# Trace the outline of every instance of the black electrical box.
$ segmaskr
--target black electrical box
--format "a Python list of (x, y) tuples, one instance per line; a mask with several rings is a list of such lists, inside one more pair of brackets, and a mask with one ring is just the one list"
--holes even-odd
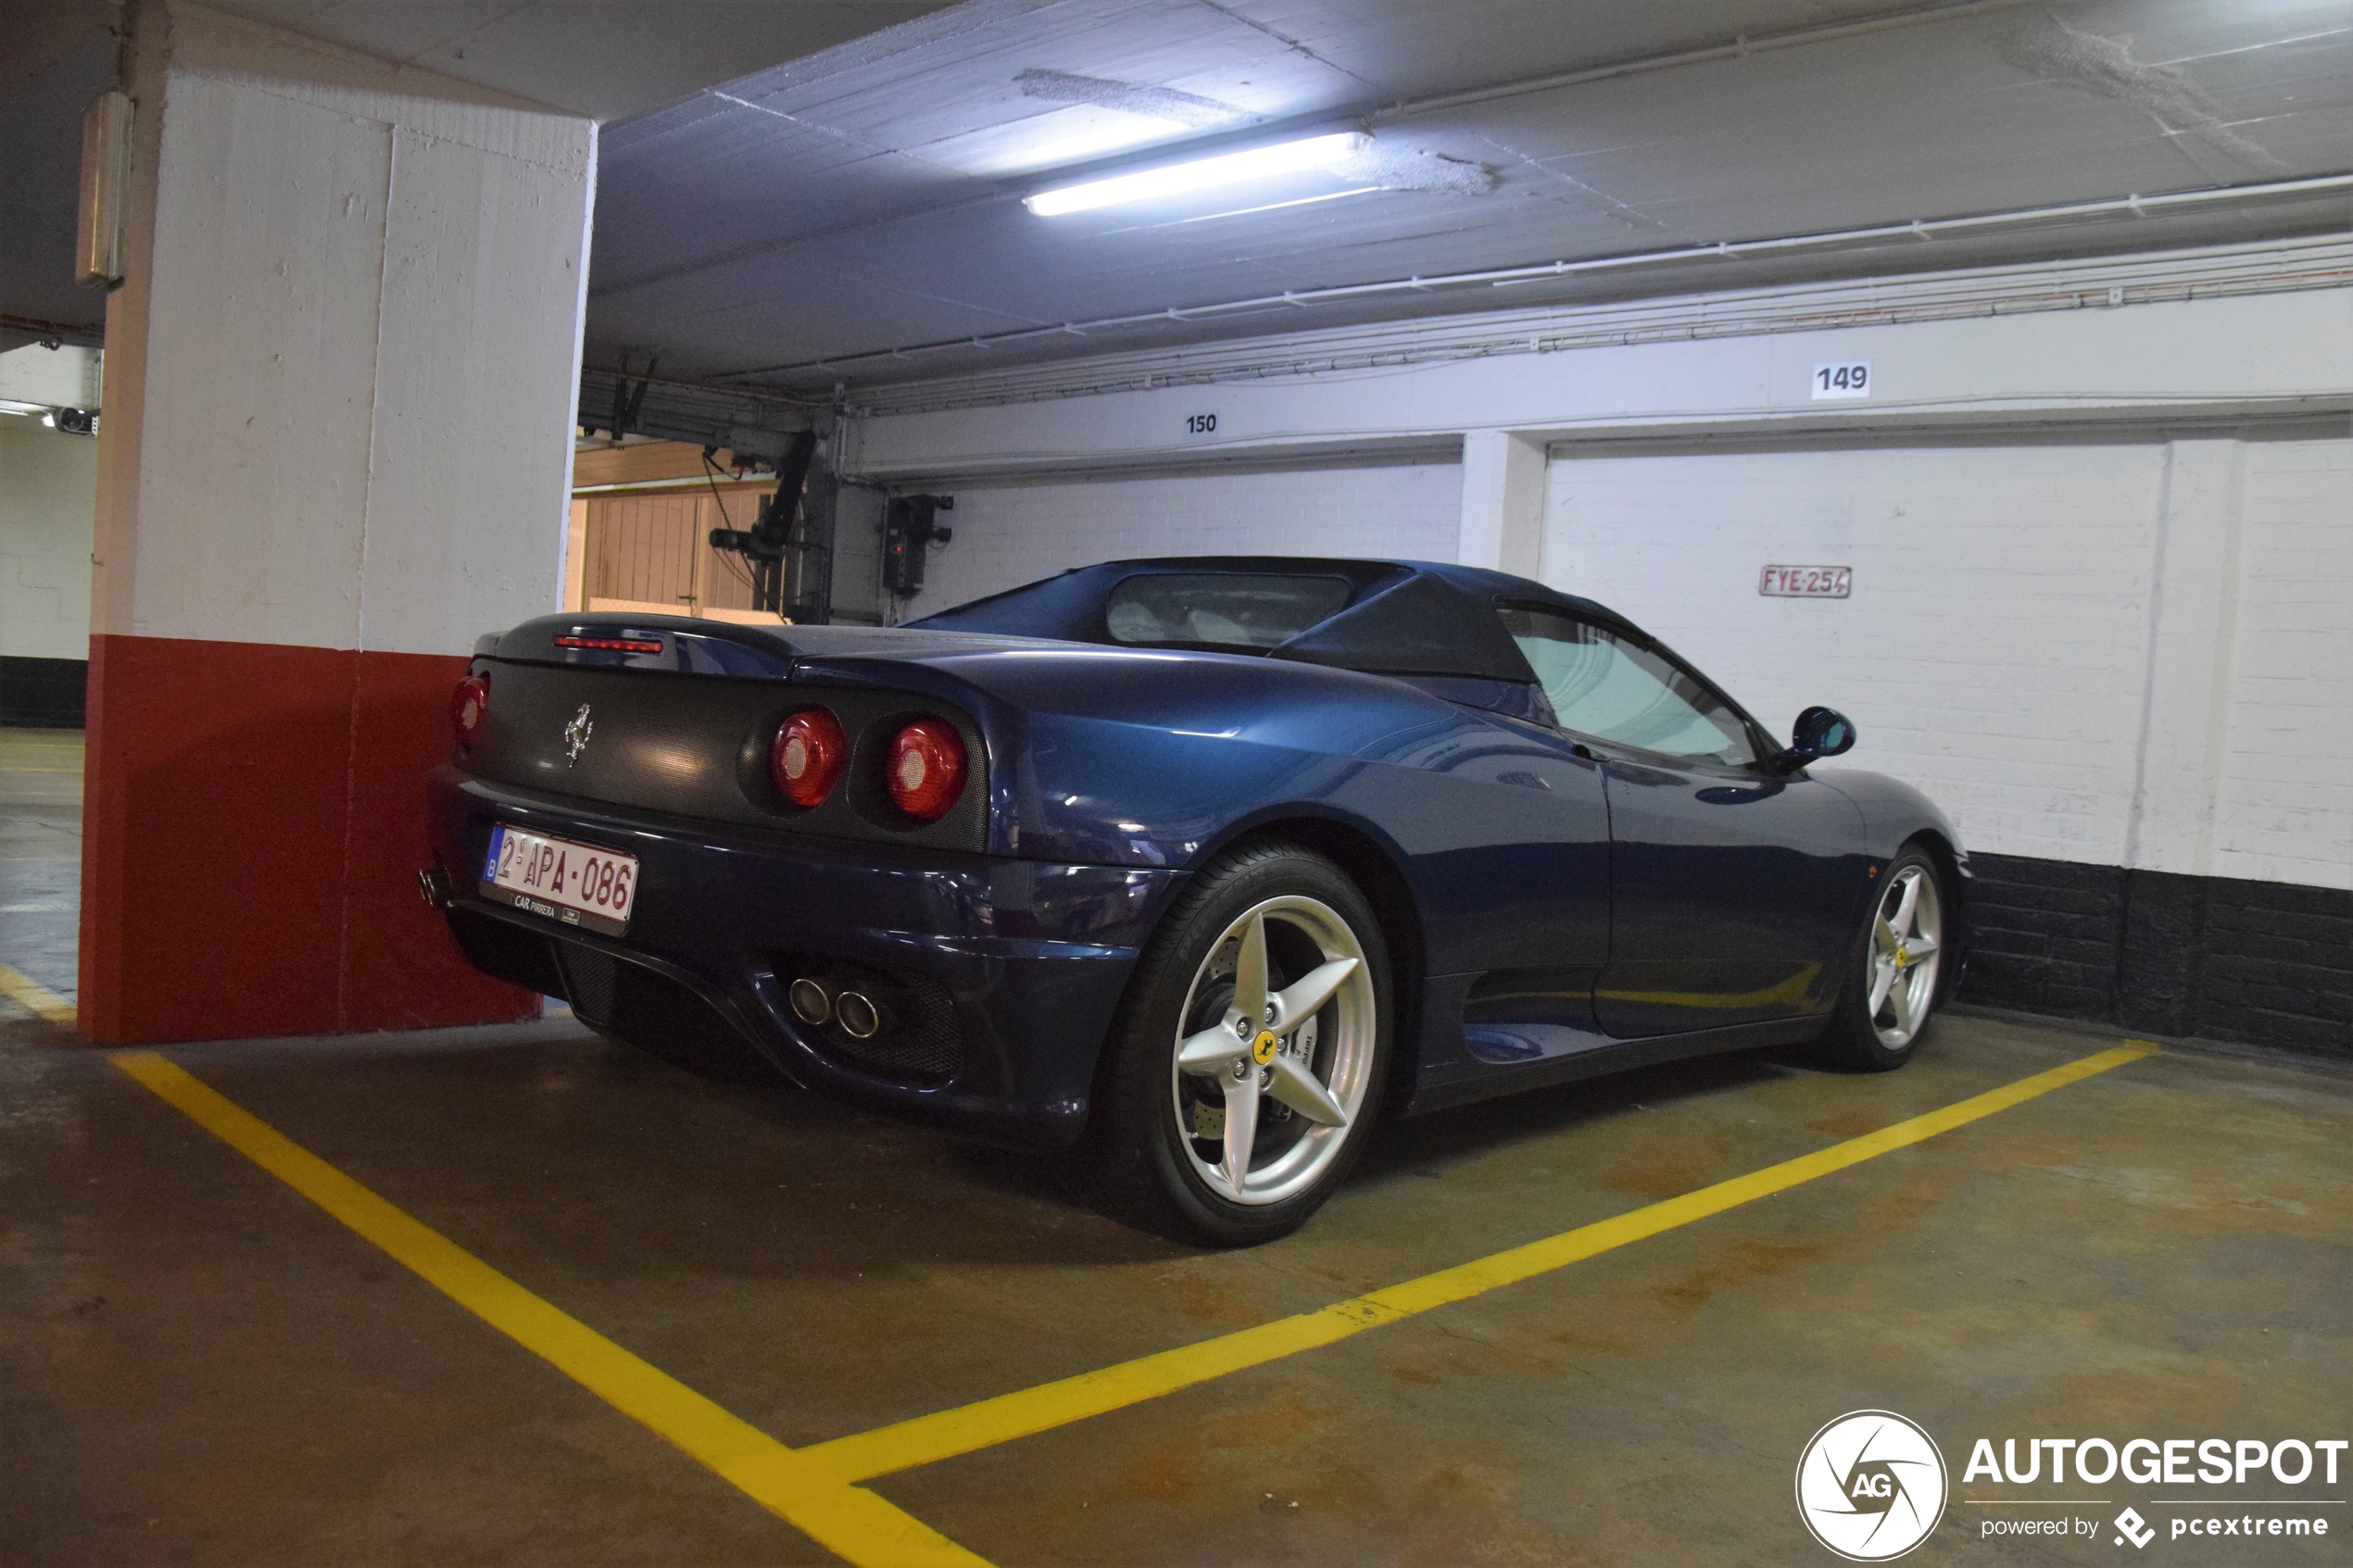
[(883, 546), (883, 575), (885, 589), (898, 597), (911, 597), (922, 590), (928, 547), (934, 544), (948, 544), (953, 532), (937, 521), (937, 512), (954, 509), (953, 496), (921, 494), (892, 497), (887, 502)]

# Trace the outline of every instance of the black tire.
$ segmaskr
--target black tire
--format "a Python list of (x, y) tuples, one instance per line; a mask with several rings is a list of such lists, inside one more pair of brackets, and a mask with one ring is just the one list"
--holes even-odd
[[(1903, 1066), (1916, 1052), (1942, 997), (1944, 981), (1942, 943), (1949, 937), (1949, 890), (1937, 859), (1918, 846), (1906, 846), (1873, 882), (1869, 910), (1856, 937), (1847, 976), (1829, 1026), (1814, 1044), (1813, 1054), (1827, 1066), (1855, 1072), (1888, 1072)], [(1906, 888), (1916, 878), (1923, 885), (1911, 923), (1919, 923), (1921, 907), (1926, 907), (1934, 930), (1925, 933), (1940, 945), (1931, 955), (1931, 964), (1899, 962), (1885, 1002), (1874, 1010), (1871, 993), (1881, 970), (1884, 943), (1880, 932), (1881, 922), (1900, 909)], [(1893, 1005), (1900, 988), (1906, 999), (1918, 995), (1908, 1030)]]
[[(1090, 1196), (1113, 1218), (1171, 1239), (1221, 1248), (1259, 1244), (1294, 1232), (1337, 1190), (1364, 1148), (1385, 1086), (1394, 1019), (1388, 956), (1375, 911), (1358, 887), (1332, 861), (1294, 845), (1270, 842), (1237, 847), (1197, 875), (1164, 917), (1140, 960), (1106, 1044), (1082, 1175)], [(1184, 1123), (1188, 1098), (1214, 1091), (1224, 1104), (1225, 1080), (1214, 1073), (1189, 1076), (1177, 1067), (1178, 1040), (1220, 1010), (1232, 1019), (1232, 984), (1224, 1001), (1202, 985), (1218, 959), (1239, 944), (1233, 928), (1261, 909), (1270, 995), (1315, 967), (1312, 933), (1285, 920), (1338, 917), (1361, 952), (1362, 981), (1354, 971), (1318, 1010), (1290, 1021), (1280, 1052), (1319, 1073), (1327, 1089), (1343, 1080), (1353, 1107), (1343, 1126), (1320, 1125), (1279, 1104), (1253, 1123), (1268, 1154), (1245, 1159), (1243, 1191), (1262, 1164), (1277, 1174), (1287, 1162), (1300, 1165), (1298, 1190), (1239, 1202), (1212, 1185), (1232, 1161), (1205, 1173), (1199, 1155), (1223, 1134), (1197, 1135), (1201, 1123)], [(1250, 1105), (1270, 1104), (1286, 1090), (1253, 1089)]]

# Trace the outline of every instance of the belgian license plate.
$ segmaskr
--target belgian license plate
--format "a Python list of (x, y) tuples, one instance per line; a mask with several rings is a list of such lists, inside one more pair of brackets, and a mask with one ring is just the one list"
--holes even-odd
[(572, 925), (616, 936), (624, 933), (635, 894), (638, 865), (635, 857), (500, 825), (492, 834), (480, 889), (484, 897)]

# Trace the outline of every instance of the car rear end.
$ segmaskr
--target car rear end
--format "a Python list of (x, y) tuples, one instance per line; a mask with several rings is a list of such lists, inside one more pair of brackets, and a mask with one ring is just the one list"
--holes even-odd
[(1010, 751), (1020, 720), (944, 667), (989, 638), (837, 628), (742, 628), (664, 618), (549, 617), (484, 642), (453, 699), (454, 755), (429, 780), (434, 865), (426, 879), (469, 959), (484, 972), (568, 1000), (586, 1022), (671, 1055), (732, 1037), (807, 1085), (1015, 1142), (1064, 1143), (1082, 1128), (1095, 1056), (1170, 875), (1161, 869), (1038, 861), (1012, 853)]

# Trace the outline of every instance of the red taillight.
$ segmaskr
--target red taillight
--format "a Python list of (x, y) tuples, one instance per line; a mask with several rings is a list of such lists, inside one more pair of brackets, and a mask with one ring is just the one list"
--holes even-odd
[(956, 730), (943, 720), (926, 719), (905, 725), (893, 739), (888, 752), (887, 779), (892, 799), (900, 810), (921, 822), (937, 822), (953, 807), (960, 796), (965, 773), (965, 747)]
[(459, 682), (453, 694), (451, 714), (457, 739), (461, 746), (471, 747), (474, 745), (485, 715), (489, 694), (489, 683), (484, 675), (470, 675)]
[(663, 645), (657, 639), (618, 637), (601, 637), (575, 634), (556, 636), (553, 640), (556, 646), (571, 649), (613, 651), (641, 654), (660, 654)]
[(828, 710), (812, 708), (791, 715), (780, 729), (771, 748), (771, 774), (777, 789), (797, 806), (812, 808), (824, 800), (840, 772), (848, 750), (840, 724)]

